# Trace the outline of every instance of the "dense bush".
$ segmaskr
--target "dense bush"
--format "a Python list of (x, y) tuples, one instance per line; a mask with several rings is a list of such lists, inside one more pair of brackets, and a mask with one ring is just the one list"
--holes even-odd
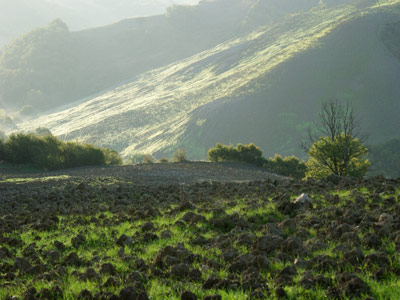
[(41, 136), (45, 136), (49, 135), (52, 136), (52, 135), (51, 131), (47, 128), (43, 127), (39, 127), (35, 130), (35, 134)]
[(208, 159), (212, 162), (217, 162), (238, 161), (245, 162), (258, 165), (262, 165), (264, 161), (262, 157), (262, 150), (258, 147), (252, 143), (247, 145), (237, 144), (236, 148), (231, 145), (227, 146), (217, 142), (216, 147), (208, 149)]
[(94, 165), (115, 164), (121, 164), (121, 160), (116, 152), (108, 149), (98, 148), (89, 144), (81, 144), (74, 142), (63, 142), (51, 135), (40, 136), (33, 134), (24, 134), (20, 133), (10, 135), (6, 142), (2, 142), (4, 160), (16, 164), (29, 164), (40, 168), (53, 169), (69, 168), (73, 167)]
[(305, 177), (306, 167), (305, 163), (297, 158), (296, 156), (290, 156), (282, 158), (282, 155), (275, 154), (274, 158), (270, 158), (264, 162), (264, 167), (268, 170), (272, 172), (280, 175), (287, 176), (298, 179), (301, 179)]
[(334, 139), (327, 137), (321, 137), (318, 141), (314, 142), (308, 153), (309, 158), (306, 163), (307, 169), (306, 174), (306, 178), (324, 179), (333, 174), (338, 176), (362, 178), (367, 172), (370, 165), (368, 158), (368, 149), (357, 139), (349, 135), (342, 134), (335, 136)]
[(148, 163), (152, 163), (156, 160), (155, 159), (151, 154), (141, 153), (136, 153), (131, 155), (126, 159), (126, 163), (129, 164), (135, 164)]
[(390, 178), (400, 178), (400, 139), (393, 139), (381, 144), (368, 146), (369, 152), (369, 156), (371, 164), (371, 168), (369, 174), (370, 176), (374, 176), (380, 174)]
[(173, 162), (186, 162), (187, 160), (187, 155), (186, 151), (182, 149), (178, 149), (174, 154), (173, 158)]

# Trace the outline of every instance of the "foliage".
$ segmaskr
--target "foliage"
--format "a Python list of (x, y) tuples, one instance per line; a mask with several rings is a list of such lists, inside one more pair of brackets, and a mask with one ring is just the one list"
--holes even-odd
[(365, 175), (370, 164), (367, 158), (368, 150), (362, 143), (367, 139), (366, 135), (361, 133), (359, 123), (354, 113), (353, 109), (349, 103), (343, 104), (336, 99), (329, 99), (322, 104), (319, 120), (319, 124), (316, 124), (316, 133), (309, 131), (309, 137), (308, 142), (303, 143), (303, 149), (307, 151), (309, 159), (306, 164), (307, 168), (306, 177), (325, 178), (332, 174), (339, 176), (361, 177)]
[(322, 179), (327, 177), (332, 174), (340, 176), (362, 177), (367, 173), (370, 163), (366, 157), (368, 154), (368, 149), (357, 139), (343, 133), (334, 138), (333, 140), (329, 137), (321, 137), (318, 141), (313, 144), (308, 153), (309, 159), (306, 163), (307, 169), (306, 178), (312, 177)]
[(81, 144), (74, 142), (64, 142), (51, 135), (40, 136), (33, 134), (25, 134), (20, 133), (10, 135), (6, 142), (3, 143), (4, 153), (4, 160), (11, 163), (18, 164), (29, 164), (37, 167), (49, 169), (58, 169), (92, 165), (115, 164), (120, 164), (121, 160), (114, 151), (107, 149), (101, 149), (89, 144)]
[[(29, 106), (34, 108), (26, 112), (32, 113), (34, 109), (46, 109), (64, 103), (65, 99), (71, 99), (76, 93), (76, 86), (73, 82), (77, 69), (77, 64), (73, 50), (73, 41), (69, 31), (65, 23), (60, 20), (56, 20), (46, 27), (39, 28), (16, 40), (4, 48), (0, 56), (0, 97), (7, 100), (6, 104), (14, 109)], [(26, 109), (22, 109), (23, 114)]]
[(282, 158), (282, 156), (278, 154), (275, 154), (274, 158), (270, 158), (264, 162), (264, 167), (272, 172), (280, 175), (292, 177), (297, 179), (301, 179), (305, 177), (305, 173), (307, 168), (304, 162), (300, 160), (295, 156), (290, 156)]
[(147, 164), (151, 164), (155, 162), (155, 158), (150, 154), (146, 154), (143, 159), (143, 163)]
[(121, 158), (117, 152), (108, 148), (100, 148), (103, 153), (104, 157), (105, 164), (108, 165), (122, 165), (123, 162)]
[(380, 174), (384, 175), (385, 177), (396, 178), (400, 178), (400, 139), (393, 139), (381, 144), (368, 146), (371, 165), (371, 169), (368, 175), (374, 176)]
[(167, 163), (170, 161), (166, 158), (161, 158), (161, 160), (160, 158), (158, 162), (161, 163)]
[(174, 154), (173, 157), (173, 161), (176, 162), (184, 162), (188, 161), (187, 159), (187, 155), (186, 151), (182, 149), (178, 149)]
[(35, 134), (41, 136), (45, 136), (49, 135), (52, 136), (52, 135), (51, 131), (47, 128), (43, 127), (39, 127), (35, 130)]
[(216, 147), (208, 149), (208, 159), (212, 162), (240, 161), (258, 165), (262, 165), (264, 160), (262, 157), (262, 150), (253, 143), (247, 145), (237, 144), (236, 148), (231, 145), (228, 146), (217, 142)]
[(155, 161), (155, 159), (151, 154), (147, 153), (137, 153), (130, 156), (126, 159), (126, 162), (129, 164), (133, 164), (150, 163), (154, 163)]

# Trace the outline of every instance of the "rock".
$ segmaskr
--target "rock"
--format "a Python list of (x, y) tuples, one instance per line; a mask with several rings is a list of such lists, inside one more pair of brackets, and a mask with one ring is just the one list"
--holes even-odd
[(201, 222), (205, 222), (206, 220), (206, 218), (204, 216), (196, 214), (192, 212), (188, 212), (179, 220), (186, 222), (186, 223), (195, 224)]
[(368, 294), (370, 293), (370, 289), (368, 285), (361, 279), (359, 277), (352, 273), (341, 273), (336, 276), (336, 280), (338, 281), (340, 286), (344, 292), (346, 296), (351, 297), (358, 297), (362, 295), (360, 294)]
[(137, 289), (134, 287), (125, 287), (120, 291), (119, 298), (121, 300), (133, 300), (131, 299), (140, 300), (147, 300), (149, 299), (147, 294), (145, 291), (141, 291)]
[(62, 251), (62, 252), (65, 251), (65, 247), (66, 248), (64, 244), (56, 240), (54, 243), (53, 243), (57, 250)]
[(153, 223), (152, 222), (148, 222), (144, 224), (143, 224), (141, 228), (141, 230), (145, 232), (152, 231), (156, 228), (155, 227)]
[(85, 272), (79, 275), (80, 280), (83, 281), (101, 281), (101, 278), (99, 274), (92, 268), (88, 268)]
[(120, 286), (120, 281), (117, 277), (113, 276), (112, 276), (107, 279), (107, 280), (103, 285), (103, 287), (107, 288), (108, 287), (116, 287)]
[(128, 246), (133, 244), (133, 239), (124, 234), (123, 234), (117, 239), (116, 244), (122, 247), (126, 245)]
[(230, 247), (225, 249), (222, 255), (225, 262), (231, 262), (239, 255), (239, 251), (236, 249), (232, 247)]
[(200, 270), (196, 269), (192, 269), (189, 273), (188, 275), (188, 279), (192, 281), (198, 282), (201, 281), (202, 277), (202, 274)]
[(314, 206), (313, 205), (311, 198), (306, 194), (304, 193), (299, 196), (299, 197), (295, 199), (293, 203), (296, 205), (296, 209), (310, 209)]
[(261, 251), (263, 251), (269, 253), (274, 251), (280, 249), (282, 242), (283, 244), (283, 239), (281, 236), (273, 235), (266, 235), (259, 237), (255, 244), (255, 249)]
[(11, 253), (8, 249), (9, 248), (7, 248), (3, 246), (4, 247), (0, 248), (0, 259), (12, 258), (12, 254)]
[(78, 248), (83, 244), (85, 243), (86, 239), (83, 233), (82, 232), (80, 233), (76, 236), (71, 239), (71, 243), (74, 248)]
[(287, 219), (283, 221), (279, 224), (279, 226), (284, 232), (288, 233), (292, 233), (296, 231), (297, 227), (296, 223), (294, 219)]
[(246, 246), (248, 247), (253, 244), (253, 243), (256, 238), (257, 237), (253, 234), (250, 234), (246, 232), (244, 232), (238, 237), (237, 242), (236, 240), (237, 245), (242, 246)]
[(14, 261), (14, 269), (17, 270), (22, 273), (26, 273), (32, 266), (25, 258), (16, 258)]
[(348, 251), (343, 253), (343, 260), (354, 266), (357, 266), (362, 264), (364, 259), (364, 255), (362, 251), (359, 249), (352, 249), (354, 250)]
[(183, 279), (187, 277), (190, 271), (190, 265), (186, 264), (175, 264), (177, 265), (173, 265), (171, 269), (171, 275), (175, 276), (175, 277)]
[(143, 242), (147, 243), (153, 241), (158, 240), (159, 238), (157, 234), (149, 232), (146, 232), (143, 236), (142, 238)]
[(184, 291), (181, 295), (181, 297), (180, 295), (181, 300), (196, 300), (198, 299), (196, 295), (196, 294), (193, 293), (189, 291)]
[(82, 290), (79, 294), (78, 293), (77, 300), (92, 300), (94, 299), (91, 293), (86, 289)]
[(282, 243), (281, 248), (283, 252), (288, 253), (300, 253), (305, 252), (302, 241), (298, 238), (293, 236), (291, 236)]
[(44, 256), (48, 257), (50, 260), (50, 261), (54, 262), (58, 262), (61, 258), (61, 253), (59, 251), (55, 250), (52, 250), (45, 252)]
[(207, 296), (204, 296), (203, 300), (222, 300), (222, 296), (220, 295), (211, 295)]
[(115, 275), (117, 272), (116, 268), (115, 267), (112, 263), (105, 263), (101, 266), (100, 271), (100, 273), (103, 274)]
[(386, 267), (390, 266), (390, 261), (386, 254), (383, 252), (375, 252), (368, 254), (365, 260), (366, 264), (370, 266), (372, 265), (376, 265), (380, 267), (386, 268)]
[(362, 244), (368, 249), (378, 249), (382, 246), (382, 242), (378, 235), (370, 232), (366, 234), (362, 240)]
[(75, 252), (73, 252), (69, 254), (64, 261), (64, 264), (68, 266), (78, 266), (82, 264), (82, 262), (78, 256)]
[(26, 271), (27, 274), (32, 275), (36, 275), (43, 274), (46, 270), (46, 266), (42, 264), (37, 265), (33, 266)]
[(165, 239), (169, 239), (173, 236), (172, 235), (171, 231), (167, 230), (163, 231), (161, 234), (161, 238)]
[(221, 280), (215, 277), (211, 276), (210, 276), (203, 285), (202, 288), (206, 290), (211, 289), (212, 289), (218, 285), (221, 281)]
[(61, 290), (58, 286), (56, 286), (50, 289), (44, 288), (39, 292), (38, 299), (61, 299), (63, 298), (63, 294)]
[(36, 300), (38, 299), (37, 295), (38, 296), (37, 290), (33, 287), (31, 287), (27, 289), (23, 295), (23, 299), (26, 300)]
[(147, 282), (148, 279), (147, 278), (144, 274), (137, 271), (132, 271), (128, 276), (126, 280), (126, 282), (130, 283), (134, 283), (139, 282), (143, 283)]
[(275, 292), (277, 296), (279, 299), (286, 298), (287, 296), (287, 295), (283, 287), (279, 287), (277, 288), (276, 288)]

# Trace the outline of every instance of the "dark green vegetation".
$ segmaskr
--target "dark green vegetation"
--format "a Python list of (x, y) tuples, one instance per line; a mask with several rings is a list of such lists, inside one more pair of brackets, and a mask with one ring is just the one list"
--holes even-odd
[[(346, 135), (342, 133), (341, 135), (335, 136), (333, 140), (329, 137), (323, 137), (314, 143), (308, 152), (309, 158), (306, 164), (307, 170), (306, 177), (311, 177), (317, 179), (327, 178), (329, 175), (333, 174), (337, 176), (343, 176), (361, 178), (367, 174), (370, 164), (367, 157), (368, 153), (367, 147), (363, 146), (359, 140), (350, 135)], [(343, 149), (351, 149), (351, 155), (345, 155), (348, 153), (343, 153)]]
[(105, 148), (98, 148), (89, 144), (80, 144), (76, 142), (64, 142), (51, 135), (43, 128), (39, 128), (37, 134), (12, 134), (5, 140), (0, 138), (0, 161), (4, 161), (8, 163), (30, 165), (40, 168), (44, 168), (52, 170), (59, 169), (85, 166), (119, 164), (123, 162), (116, 152)]
[[(159, 185), (135, 185), (122, 179), (95, 176), (83, 178), (52, 178), (29, 181), (8, 180), (0, 183), (0, 299), (41, 299), (207, 299), (211, 295), (220, 295), (224, 299), (299, 299), (400, 299), (400, 224), (397, 217), (400, 212), (400, 181), (377, 179), (357, 181), (344, 181), (336, 185), (325, 182), (310, 181), (304, 182), (269, 179), (244, 183), (207, 183)], [(312, 204), (304, 197), (302, 201), (294, 201), (303, 191), (310, 196)]]
[(227, 146), (217, 142), (216, 147), (208, 149), (208, 157), (209, 161), (214, 162), (238, 161), (245, 162), (258, 165), (262, 165), (264, 160), (262, 156), (262, 150), (254, 144), (250, 144), (246, 145), (239, 144), (235, 147), (232, 145)]
[(303, 147), (308, 155), (308, 160), (306, 164), (307, 170), (306, 177), (312, 177), (315, 179), (321, 179), (326, 178), (331, 175), (361, 178), (366, 175), (370, 164), (368, 160), (368, 149), (362, 143), (367, 139), (367, 135), (361, 133), (359, 122), (356, 117), (352, 107), (349, 103), (345, 104), (341, 103), (336, 99), (332, 99), (325, 101), (322, 105), (320, 115), (320, 119), (314, 130), (318, 133), (313, 133), (310, 128), (308, 142), (303, 142)]
[(394, 139), (387, 142), (381, 144), (368, 146), (369, 154), (369, 158), (371, 162), (370, 175), (374, 176), (380, 174), (390, 178), (400, 178), (400, 139)]
[(282, 158), (282, 156), (276, 154), (273, 158), (265, 159), (262, 155), (262, 150), (252, 143), (247, 145), (238, 144), (236, 147), (221, 144), (217, 142), (216, 147), (208, 149), (208, 159), (212, 162), (244, 162), (264, 167), (264, 168), (273, 173), (298, 179), (301, 179), (305, 177), (306, 167), (305, 163), (301, 161), (295, 156), (291, 156)]
[(282, 157), (281, 155), (275, 154), (274, 157), (265, 160), (263, 166), (268, 170), (273, 173), (294, 178), (298, 179), (302, 179), (305, 177), (305, 173), (307, 168), (305, 162), (300, 160), (296, 156), (292, 156)]

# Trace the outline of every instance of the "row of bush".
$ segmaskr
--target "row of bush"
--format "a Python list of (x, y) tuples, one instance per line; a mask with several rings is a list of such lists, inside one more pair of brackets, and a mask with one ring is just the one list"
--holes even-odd
[(173, 155), (173, 157), (169, 159), (167, 158), (161, 158), (157, 160), (155, 157), (150, 154), (138, 153), (131, 155), (126, 161), (126, 163), (131, 164), (140, 164), (145, 163), (143, 164), (159, 163), (180, 162), (187, 162), (188, 160), (186, 151), (182, 149), (178, 149)]
[(112, 150), (104, 148), (98, 148), (90, 144), (82, 144), (75, 142), (64, 142), (49, 134), (42, 136), (35, 134), (27, 134), (19, 133), (10, 135), (6, 140), (0, 138), (0, 161), (4, 161), (15, 164), (23, 164), (51, 170), (84, 166), (122, 164), (122, 160), (116, 152)]
[(208, 149), (208, 159), (212, 162), (244, 162), (253, 164), (264, 167), (271, 172), (282, 175), (300, 179), (304, 177), (307, 169), (305, 163), (294, 156), (284, 157), (276, 155), (272, 158), (267, 159), (262, 156), (262, 150), (253, 143), (246, 145), (239, 144), (235, 147), (232, 145), (225, 145), (217, 142), (216, 147)]

